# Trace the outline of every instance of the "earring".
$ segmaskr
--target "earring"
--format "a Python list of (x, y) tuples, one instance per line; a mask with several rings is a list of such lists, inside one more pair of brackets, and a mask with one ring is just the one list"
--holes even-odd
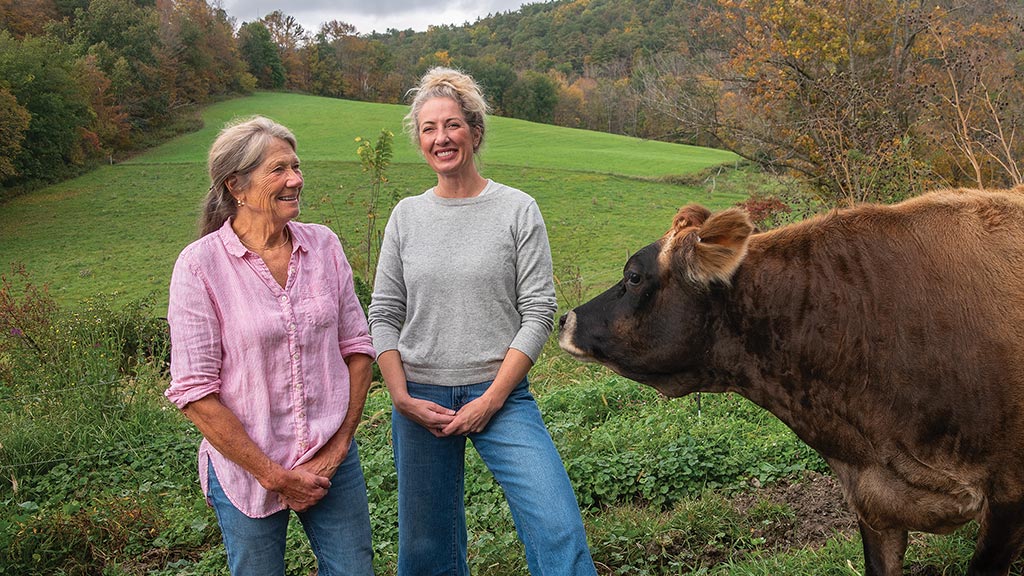
[(237, 206), (240, 207), (245, 205), (245, 202), (240, 199), (237, 199), (236, 202)]

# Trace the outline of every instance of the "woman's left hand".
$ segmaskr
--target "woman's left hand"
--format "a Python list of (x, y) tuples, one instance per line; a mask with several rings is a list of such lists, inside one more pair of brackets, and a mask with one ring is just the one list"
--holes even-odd
[(320, 501), (327, 493), (331, 484), (329, 478), (297, 468), (284, 473), (284, 481), (279, 488), (274, 489), (283, 505), (299, 512), (306, 511)]
[(486, 394), (469, 402), (461, 407), (455, 415), (453, 420), (441, 430), (441, 436), (447, 436), (466, 435), (481, 432), (485, 429), (493, 416), (501, 407), (504, 403), (491, 398)]
[(302, 470), (307, 471), (316, 475), (332, 479), (341, 462), (347, 457), (348, 447), (346, 444), (341, 455), (339, 460), (337, 456), (332, 457), (327, 455), (322, 451), (309, 460), (294, 467), (295, 470)]

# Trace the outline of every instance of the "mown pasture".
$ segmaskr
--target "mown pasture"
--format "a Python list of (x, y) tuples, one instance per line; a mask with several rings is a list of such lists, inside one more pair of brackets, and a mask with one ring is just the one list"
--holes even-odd
[[(356, 270), (363, 268), (368, 176), (360, 170), (356, 138), (376, 140), (382, 129), (394, 132), (394, 155), (384, 196), (415, 195), (433, 183), (432, 175), (400, 129), (405, 107), (266, 93), (216, 104), (202, 111), (204, 128), (130, 159), (0, 205), (0, 251), (5, 278), (0, 318), (25, 320), (0, 336), (0, 473), (0, 574), (226, 574), (214, 514), (204, 505), (194, 476), (196, 432), (163, 398), (165, 341), (160, 330), (170, 269), (179, 250), (192, 239), (199, 202), (206, 188), (205, 153), (220, 126), (231, 117), (263, 113), (289, 126), (297, 134), (306, 182), (302, 220), (329, 224), (341, 237)], [(551, 341), (532, 374), (534, 390), (577, 491), (600, 574), (850, 575), (861, 571), (860, 546), (822, 461), (775, 418), (735, 395), (670, 400), (601, 368), (570, 361)], [(719, 209), (742, 201), (765, 182), (735, 167), (736, 159), (728, 153), (493, 118), (482, 160), (484, 175), (519, 187), (536, 197), (549, 227), (561, 305), (568, 307), (616, 282), (627, 255), (663, 233), (678, 207), (692, 201)], [(394, 476), (389, 443), (390, 403), (385, 389), (378, 383), (371, 392), (359, 438), (370, 496), (378, 573), (393, 574), (397, 550)], [(473, 574), (498, 576), (527, 574), (510, 516), (497, 487), (472, 451), (468, 455), (467, 501)], [(908, 561), (917, 575), (963, 571), (970, 549), (971, 527), (949, 538), (914, 535)], [(316, 566), (294, 522), (287, 573), (308, 575)], [(46, 283), (49, 296), (31, 290)], [(23, 264), (24, 276), (8, 267)]]

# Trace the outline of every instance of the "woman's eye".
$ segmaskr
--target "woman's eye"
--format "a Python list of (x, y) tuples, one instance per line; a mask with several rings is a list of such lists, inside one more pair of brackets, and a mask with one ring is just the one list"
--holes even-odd
[(633, 271), (625, 272), (624, 279), (627, 285), (634, 286), (639, 285), (642, 279), (640, 274)]

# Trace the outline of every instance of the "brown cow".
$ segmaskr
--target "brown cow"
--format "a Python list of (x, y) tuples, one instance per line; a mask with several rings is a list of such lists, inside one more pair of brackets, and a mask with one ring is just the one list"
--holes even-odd
[(892, 206), (864, 205), (756, 235), (745, 213), (735, 208), (714, 214), (697, 205), (681, 209), (669, 233), (629, 258), (620, 283), (561, 318), (560, 345), (578, 359), (603, 363), (621, 375), (652, 386), (671, 397), (698, 391), (736, 392), (773, 413), (827, 460), (859, 520), (867, 575), (901, 575), (909, 530), (944, 533), (975, 519), (981, 528), (968, 575), (1005, 575), (1024, 544), (1024, 186), (1010, 191), (938, 191)]

